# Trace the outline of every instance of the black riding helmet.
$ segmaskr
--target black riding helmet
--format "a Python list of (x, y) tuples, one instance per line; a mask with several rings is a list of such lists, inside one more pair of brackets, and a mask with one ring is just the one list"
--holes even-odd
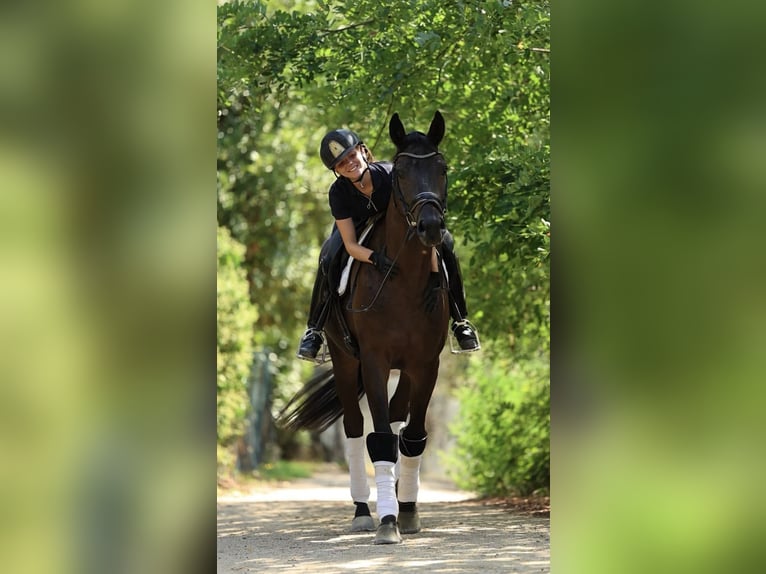
[(363, 143), (356, 133), (347, 129), (337, 129), (331, 131), (324, 136), (320, 146), (320, 156), (324, 164), (328, 169), (333, 170), (337, 164), (341, 161), (358, 145)]

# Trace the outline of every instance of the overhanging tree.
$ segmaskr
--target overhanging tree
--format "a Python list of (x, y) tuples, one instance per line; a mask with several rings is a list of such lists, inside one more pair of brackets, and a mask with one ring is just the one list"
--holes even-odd
[(463, 263), (469, 307), (482, 335), (486, 361), (495, 351), (518, 360), (534, 359), (536, 365), (546, 364), (549, 350), (550, 155), (549, 138), (550, 77), (549, 2), (425, 0), (408, 4), (390, 0), (318, 1), (228, 2), (218, 7), (218, 218), (247, 249), (246, 258), (252, 298), (260, 313), (256, 328), (257, 344), (275, 349), (283, 375), (296, 368), (292, 359), (298, 330), (303, 326), (317, 250), (332, 224), (325, 191), (333, 179), (317, 159), (318, 142), (328, 129), (345, 125), (360, 133), (379, 159), (390, 158), (393, 150), (386, 133), (392, 112), (399, 112), (408, 129), (426, 129), (436, 108), (447, 120), (447, 133), (442, 148), (450, 168), (448, 226), (454, 234)]

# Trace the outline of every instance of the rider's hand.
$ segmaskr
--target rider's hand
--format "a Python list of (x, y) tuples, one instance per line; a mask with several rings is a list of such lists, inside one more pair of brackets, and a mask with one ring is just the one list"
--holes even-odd
[(393, 277), (398, 272), (398, 268), (394, 262), (385, 255), (385, 247), (380, 252), (372, 252), (369, 257), (369, 261), (374, 265), (377, 270), (384, 274), (389, 274)]

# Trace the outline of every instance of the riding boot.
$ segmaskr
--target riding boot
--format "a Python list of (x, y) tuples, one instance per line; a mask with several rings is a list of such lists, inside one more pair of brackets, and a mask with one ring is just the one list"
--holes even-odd
[(329, 313), (330, 305), (329, 289), (327, 279), (321, 266), (317, 272), (313, 290), (309, 313), (309, 318), (307, 324), (307, 329), (301, 339), (297, 353), (298, 358), (314, 362), (322, 362), (317, 360), (317, 356), (324, 343), (322, 332), (326, 319)]
[(306, 331), (302, 337), (297, 354), (298, 358), (315, 362), (324, 362), (324, 358), (318, 361), (316, 357), (324, 342), (322, 331), (331, 308), (332, 293), (337, 285), (337, 280), (339, 260), (338, 256), (342, 249), (343, 245), (342, 235), (334, 224), (331, 234), (321, 247), (320, 252), (318, 269), (313, 289), (308, 322)]
[(453, 248), (452, 241), (445, 241), (445, 247), (442, 251), (442, 256), (448, 274), (449, 290), (450, 314), (453, 321), (451, 327), (460, 348), (453, 352), (458, 353), (478, 351), (480, 347), (479, 338), (474, 326), (467, 319), (468, 314), (459, 262)]

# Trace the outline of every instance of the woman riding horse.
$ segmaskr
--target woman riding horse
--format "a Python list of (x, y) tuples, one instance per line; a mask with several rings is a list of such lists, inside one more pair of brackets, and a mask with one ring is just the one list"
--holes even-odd
[[(335, 221), (331, 235), (324, 243), (320, 253), (319, 266), (314, 285), (306, 330), (300, 342), (296, 357), (315, 362), (324, 342), (322, 333), (330, 308), (331, 294), (338, 286), (341, 247), (345, 248), (345, 252), (356, 260), (374, 265), (382, 274), (397, 272), (395, 264), (383, 250), (376, 252), (358, 243), (358, 235), (371, 218), (386, 211), (392, 191), (392, 164), (388, 162), (376, 162), (367, 147), (355, 132), (347, 129), (335, 129), (325, 135), (320, 146), (320, 156), (325, 166), (334, 173), (337, 179), (329, 188), (329, 205)], [(480, 350), (479, 340), (473, 326), (469, 322), (459, 263), (453, 249), (453, 239), (445, 229), (442, 256), (449, 277), (450, 313), (453, 321), (451, 327), (459, 347), (458, 354)], [(432, 248), (432, 263), (433, 285), (439, 285), (436, 248)]]
[[(427, 134), (415, 131), (407, 133), (397, 113), (389, 121), (389, 135), (397, 151), (391, 164), (376, 164), (356, 134), (343, 129), (328, 133), (320, 150), (326, 165), (339, 176), (331, 190), (330, 204), (337, 221), (333, 235), (323, 247), (320, 271), (315, 287), (308, 335), (324, 327), (333, 369), (316, 369), (313, 378), (292, 398), (280, 416), (280, 424), (293, 430), (304, 428), (320, 432), (342, 416), (352, 497), (355, 509), (351, 532), (375, 530), (369, 506), (370, 491), (365, 466), (367, 454), (374, 467), (379, 522), (374, 544), (397, 544), (403, 535), (421, 531), (417, 502), (420, 466), (428, 435), (426, 427), (427, 409), (438, 378), (440, 356), (447, 338), (450, 313), (466, 328), (471, 351), (480, 348), (477, 336), (467, 323), (459, 270), (444, 223), (447, 194), (447, 164), (438, 147), (445, 133), (444, 117), (436, 111)], [(338, 266), (332, 256), (345, 245), (352, 256), (373, 265), (353, 264), (345, 293), (341, 297), (329, 290), (335, 288)], [(386, 203), (385, 218), (368, 229), (360, 247), (357, 223), (367, 219), (368, 212), (381, 210)], [(366, 394), (373, 430), (365, 436), (360, 400)], [(390, 370), (399, 370), (399, 380), (392, 398), (387, 395)], [(398, 265), (400, 274), (392, 276)]]

